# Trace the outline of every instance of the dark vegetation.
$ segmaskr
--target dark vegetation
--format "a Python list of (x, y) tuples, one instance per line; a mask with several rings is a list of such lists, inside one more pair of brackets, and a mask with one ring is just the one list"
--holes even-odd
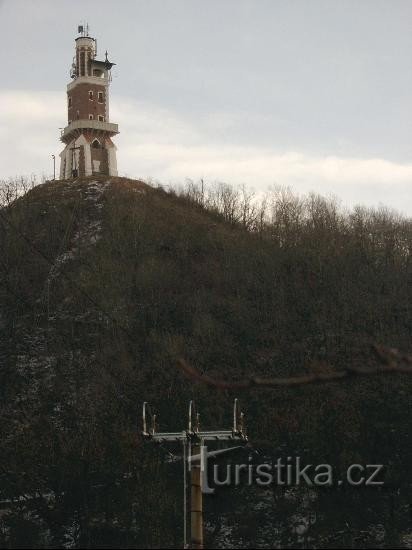
[[(88, 178), (78, 182), (46, 182), (17, 199), (2, 182), (0, 217), (0, 547), (166, 547), (182, 545), (180, 467), (164, 463), (165, 451), (143, 443), (137, 423), (142, 401), (150, 401), (156, 407), (161, 429), (184, 429), (188, 400), (195, 397), (204, 427), (230, 426), (231, 393), (191, 384), (175, 367), (176, 358), (183, 357), (203, 373), (235, 380), (249, 375), (280, 376), (374, 362), (369, 350), (373, 342), (411, 351), (412, 303), (412, 222), (384, 208), (341, 210), (335, 200), (312, 195), (301, 198), (279, 188), (259, 200), (244, 189), (190, 182), (182, 189), (169, 191), (124, 178), (110, 178), (110, 184)], [(241, 395), (252, 443), (271, 455), (298, 453), (317, 463), (327, 462), (342, 470), (352, 463), (385, 463), (387, 490), (380, 494), (378, 520), (386, 529), (384, 544), (396, 546), (404, 509), (392, 496), (402, 490), (410, 504), (412, 450), (410, 431), (412, 378), (403, 375), (340, 382), (321, 386), (247, 392)], [(357, 510), (366, 510), (361, 488), (343, 496), (338, 490), (322, 493), (321, 498), (341, 522), (347, 522), (342, 501)], [(238, 521), (243, 529), (256, 527), (246, 513)], [(347, 537), (335, 544), (349, 545)]]

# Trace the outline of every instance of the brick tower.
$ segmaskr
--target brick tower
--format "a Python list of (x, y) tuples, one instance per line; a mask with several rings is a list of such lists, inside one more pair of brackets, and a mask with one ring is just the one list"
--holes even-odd
[(111, 138), (118, 133), (118, 125), (113, 123), (109, 122), (109, 86), (111, 79), (110, 70), (114, 64), (109, 61), (106, 54), (104, 62), (96, 59), (96, 40), (88, 35), (88, 26), (79, 26), (78, 31), (80, 36), (76, 38), (76, 53), (70, 73), (72, 80), (67, 86), (68, 123), (61, 133), (61, 141), (66, 145), (61, 154), (60, 179), (67, 179), (98, 174), (117, 176), (116, 148)]

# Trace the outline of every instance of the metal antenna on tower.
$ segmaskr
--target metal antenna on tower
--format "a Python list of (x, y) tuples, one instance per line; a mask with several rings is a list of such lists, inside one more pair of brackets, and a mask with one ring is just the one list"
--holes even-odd
[[(152, 413), (147, 402), (143, 402), (142, 423), (142, 436), (148, 440), (159, 443), (172, 442), (181, 442), (183, 447), (183, 490), (184, 512), (184, 547), (188, 549), (187, 540), (188, 523), (187, 521), (188, 501), (190, 501), (190, 548), (203, 549), (203, 497), (202, 488), (203, 478), (201, 472), (204, 456), (204, 442), (209, 441), (239, 441), (245, 444), (248, 440), (244, 426), (244, 415), (239, 410), (238, 399), (234, 399), (233, 409), (233, 427), (228, 430), (200, 430), (200, 417), (193, 400), (189, 402), (188, 421), (187, 429), (177, 432), (157, 432), (156, 415)], [(226, 450), (219, 450), (206, 453), (210, 456), (217, 456)], [(190, 473), (190, 495), (188, 499), (187, 474)]]

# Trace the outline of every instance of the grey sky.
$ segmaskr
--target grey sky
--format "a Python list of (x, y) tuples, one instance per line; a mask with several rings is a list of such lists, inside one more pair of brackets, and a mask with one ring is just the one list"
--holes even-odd
[(107, 47), (111, 59), (116, 63), (111, 91), (111, 120), (120, 124), (121, 134), (117, 137), (119, 173), (137, 177), (152, 177), (167, 183), (188, 177), (248, 184), (259, 192), (272, 183), (291, 185), (296, 192), (337, 193), (345, 203), (389, 204), (412, 215), (412, 69), (412, 2), (408, 0), (367, 1), (331, 0), (233, 0), (107, 1), (0, 0), (3, 50), (0, 86), (0, 142), (2, 153), (0, 177), (23, 173), (50, 171), (49, 154), (59, 154), (58, 127), (65, 125), (65, 93), (78, 22), (89, 21), (91, 35), (96, 37), (101, 56)]

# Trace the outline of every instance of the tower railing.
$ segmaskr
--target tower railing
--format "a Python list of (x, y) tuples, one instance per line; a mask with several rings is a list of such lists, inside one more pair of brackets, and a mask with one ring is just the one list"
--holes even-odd
[(112, 123), (95, 120), (81, 119), (73, 121), (64, 128), (61, 134), (61, 137), (63, 140), (73, 132), (73, 131), (78, 130), (85, 129), (100, 130), (114, 135), (119, 133), (118, 128), (118, 124)]

